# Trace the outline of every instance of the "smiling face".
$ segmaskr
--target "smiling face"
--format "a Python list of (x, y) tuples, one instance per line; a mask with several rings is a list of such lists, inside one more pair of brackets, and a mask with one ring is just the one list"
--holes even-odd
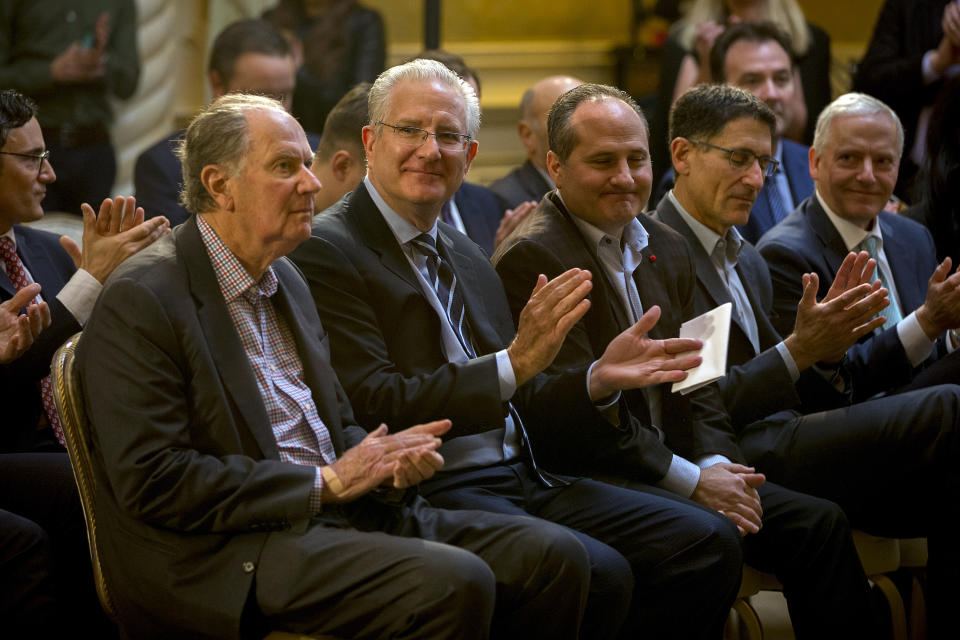
[(784, 134), (786, 123), (785, 116), (787, 106), (793, 98), (795, 90), (795, 82), (791, 63), (787, 52), (774, 40), (760, 42), (744, 39), (731, 45), (724, 60), (724, 72), (727, 83), (749, 91), (766, 104), (776, 115), (776, 134), (778, 138)]
[(639, 214), (647, 203), (651, 190), (652, 177), (646, 128), (637, 113), (625, 103), (618, 99), (608, 98), (601, 101), (589, 100), (578, 105), (570, 117), (570, 125), (576, 143), (568, 158), (563, 162), (552, 150), (547, 156), (548, 168), (566, 205), (571, 213), (609, 234), (616, 235), (631, 220)]
[[(37, 170), (37, 161), (32, 158), (10, 155), (0, 155), (0, 233), (5, 233), (13, 224), (38, 220), (43, 216), (41, 203), (46, 193), (46, 185), (56, 181), (56, 176), (50, 163), (44, 159), (39, 176)], [(0, 150), (12, 153), (41, 154), (45, 149), (42, 133), (36, 118), (32, 118), (23, 126), (9, 131), (6, 142)]]
[[(720, 235), (724, 235), (730, 227), (744, 224), (748, 221), (751, 209), (764, 181), (758, 161), (745, 168), (732, 168), (728, 153), (694, 143), (682, 138), (676, 138), (671, 145), (674, 166), (678, 174), (674, 192), (679, 201), (693, 217)], [(704, 141), (728, 149), (749, 151), (758, 156), (770, 155), (772, 143), (770, 128), (766, 123), (749, 117), (741, 117), (726, 124), (719, 135)]]
[[(477, 141), (471, 141), (464, 150), (452, 151), (440, 149), (433, 135), (420, 144), (410, 144), (389, 127), (373, 124), (363, 128), (363, 140), (367, 158), (368, 174), (372, 183), (390, 207), (421, 230), (427, 230), (432, 226), (443, 205), (460, 187), (477, 149)], [(463, 95), (455, 88), (434, 80), (407, 80), (397, 82), (390, 92), (387, 113), (383, 121), (389, 125), (417, 127), (432, 132), (451, 132), (465, 134), (467, 130), (466, 105)]]
[(896, 126), (888, 114), (878, 113), (870, 115), (838, 115), (833, 119), (821, 155), (810, 149), (810, 171), (818, 191), (832, 211), (839, 216), (867, 229), (890, 198), (897, 181), (899, 162), (899, 153)]
[(249, 148), (242, 165), (236, 174), (227, 178), (224, 202), (231, 216), (228, 224), (217, 229), (230, 249), (246, 263), (264, 262), (268, 264), (278, 257), (285, 255), (310, 236), (315, 194), (321, 186), (309, 169), (313, 157), (303, 130), (291, 116), (277, 110), (255, 109), (247, 112)]

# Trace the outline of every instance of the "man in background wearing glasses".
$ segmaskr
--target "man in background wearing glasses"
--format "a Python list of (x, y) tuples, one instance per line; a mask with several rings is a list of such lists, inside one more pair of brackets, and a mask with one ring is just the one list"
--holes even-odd
[(142, 210), (137, 211), (133, 199), (104, 200), (98, 217), (87, 203), (82, 206), (84, 220), (83, 251), (70, 239), (20, 225), (43, 217), (41, 205), (47, 188), (56, 178), (37, 118), (36, 106), (28, 99), (14, 90), (2, 90), (0, 94), (0, 254), (0, 301), (7, 300), (33, 281), (42, 286), (40, 298), (49, 304), (52, 323), (20, 358), (10, 364), (0, 365), (0, 394), (5, 412), (4, 427), (0, 432), (0, 451), (60, 450), (57, 418), (49, 387), (49, 365), (54, 351), (71, 335), (80, 330), (90, 313), (103, 282), (117, 265), (161, 236), (169, 226), (163, 217), (144, 223)]
[[(741, 557), (736, 527), (720, 515), (657, 493), (632, 491), (583, 478), (553, 475), (538, 465), (539, 454), (569, 447), (574, 433), (603, 418), (603, 408), (615, 394), (608, 381), (627, 372), (637, 354), (629, 347), (594, 363), (589, 377), (586, 365), (549, 376), (541, 373), (554, 357), (569, 328), (587, 311), (590, 273), (577, 269), (538, 282), (515, 330), (502, 285), (483, 251), (455, 228), (438, 221), (443, 203), (458, 189), (477, 150), (479, 108), (474, 91), (441, 63), (418, 59), (383, 72), (369, 92), (370, 125), (362, 130), (369, 171), (357, 190), (315, 219), (311, 238), (290, 255), (306, 275), (330, 343), (332, 361), (360, 425), (371, 431), (384, 421), (396, 429), (416, 423), (422, 414), (453, 420), (440, 451), (446, 467), (419, 490), (435, 507), (477, 509), (543, 518), (568, 527), (586, 548), (591, 560), (590, 590), (580, 638), (637, 637), (717, 638), (738, 586)], [(666, 345), (676, 351), (697, 348), (699, 342), (674, 340)], [(670, 368), (687, 369), (699, 360), (681, 357)]]

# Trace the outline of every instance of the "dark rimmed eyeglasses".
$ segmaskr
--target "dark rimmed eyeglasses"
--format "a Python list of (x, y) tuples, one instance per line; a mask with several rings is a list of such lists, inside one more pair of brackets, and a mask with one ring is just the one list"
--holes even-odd
[(772, 177), (777, 171), (780, 163), (771, 156), (763, 155), (758, 155), (749, 150), (743, 149), (731, 149), (715, 145), (704, 141), (693, 139), (688, 139), (689, 142), (702, 145), (712, 149), (718, 150), (727, 153), (731, 168), (738, 170), (745, 170), (752, 166), (754, 162), (758, 162), (762, 173), (765, 178)]
[(0, 151), (0, 154), (27, 158), (31, 158), (37, 162), (37, 175), (39, 176), (42, 170), (44, 160), (49, 160), (50, 154), (50, 150), (46, 150), (39, 154), (35, 154), (16, 152), (4, 151)]
[(431, 135), (435, 138), (439, 148), (449, 151), (462, 151), (472, 139), (469, 135), (453, 132), (431, 132), (418, 127), (394, 125), (380, 121), (376, 124), (391, 128), (404, 145), (420, 147)]

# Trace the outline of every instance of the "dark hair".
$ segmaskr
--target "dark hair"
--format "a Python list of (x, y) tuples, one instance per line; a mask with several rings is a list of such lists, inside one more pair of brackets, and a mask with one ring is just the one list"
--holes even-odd
[(466, 64), (465, 60), (460, 55), (441, 49), (429, 49), (423, 51), (410, 60), (421, 59), (434, 60), (440, 62), (470, 84), (471, 81), (476, 84), (478, 90), (477, 94), (478, 100), (481, 86), (479, 76), (476, 70)]
[(700, 84), (693, 87), (680, 96), (671, 109), (669, 116), (669, 140), (680, 138), (708, 140), (721, 133), (729, 122), (745, 117), (752, 118), (769, 126), (771, 136), (775, 136), (776, 118), (772, 111), (761, 101), (749, 92), (733, 86)]
[(31, 99), (12, 89), (2, 89), (0, 93), (0, 147), (4, 146), (11, 130), (22, 127), (37, 115), (37, 107)]
[(280, 32), (267, 21), (260, 19), (244, 19), (232, 23), (222, 30), (214, 41), (209, 60), (208, 70), (217, 72), (225, 86), (229, 83), (232, 77), (236, 60), (242, 55), (248, 53), (258, 53), (270, 56), (283, 57), (291, 55), (290, 45)]
[(727, 81), (725, 74), (725, 63), (729, 49), (737, 42), (744, 40), (759, 43), (774, 41), (785, 51), (792, 67), (796, 64), (796, 58), (789, 40), (785, 33), (771, 22), (744, 22), (731, 25), (725, 29), (721, 35), (717, 37), (710, 52), (709, 59), (712, 82), (722, 83)]
[(550, 109), (547, 122), (549, 149), (555, 153), (562, 162), (566, 161), (578, 143), (574, 132), (570, 124), (570, 120), (577, 107), (582, 103), (588, 101), (602, 101), (608, 99), (620, 100), (629, 106), (640, 118), (649, 137), (649, 128), (645, 117), (641, 109), (634, 99), (627, 93), (613, 86), (587, 83), (574, 88), (561, 95)]
[(321, 137), (315, 156), (318, 161), (326, 161), (338, 150), (343, 148), (360, 149), (362, 154), (363, 146), (361, 136), (361, 129), (369, 122), (368, 111), (368, 96), (372, 83), (361, 83), (356, 85), (341, 98), (330, 112), (325, 122)]

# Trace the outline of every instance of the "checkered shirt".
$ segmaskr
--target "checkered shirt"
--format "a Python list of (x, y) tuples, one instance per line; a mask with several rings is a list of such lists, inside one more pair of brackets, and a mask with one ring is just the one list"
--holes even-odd
[(198, 226), (227, 307), (254, 373), (279, 450), (280, 460), (316, 468), (316, 482), (310, 496), (310, 508), (314, 514), (321, 510), (322, 477), (318, 467), (336, 462), (336, 456), (329, 433), (319, 416), (309, 388), (304, 381), (302, 363), (297, 352), (295, 340), (285, 318), (277, 312), (270, 298), (278, 291), (278, 280), (272, 267), (267, 268), (259, 282), (255, 282), (202, 216), (198, 216)]

